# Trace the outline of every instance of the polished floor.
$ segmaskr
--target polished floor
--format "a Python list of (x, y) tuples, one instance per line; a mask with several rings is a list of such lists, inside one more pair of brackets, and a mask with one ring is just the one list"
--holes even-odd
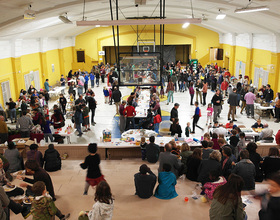
[[(183, 178), (178, 179), (176, 189), (179, 196), (171, 200), (160, 200), (154, 197), (144, 200), (135, 196), (133, 175), (139, 170), (139, 166), (143, 163), (140, 159), (109, 160), (102, 160), (101, 165), (101, 169), (111, 187), (115, 200), (115, 205), (113, 219), (118, 220), (128, 220), (137, 219), (150, 220), (189, 219), (196, 220), (209, 219), (208, 215), (210, 203), (202, 203), (200, 199), (194, 200), (191, 197), (194, 192), (199, 193), (199, 190), (195, 189), (197, 183), (189, 181)], [(71, 219), (77, 219), (78, 215), (81, 210), (89, 210), (94, 203), (94, 192), (91, 188), (88, 196), (83, 196), (83, 191), (85, 176), (86, 172), (81, 169), (78, 165), (83, 161), (66, 159), (63, 163), (62, 170), (50, 174), (52, 178), (57, 198), (56, 205), (60, 208), (63, 213), (71, 213)], [(96, 125), (91, 127), (92, 129), (81, 137), (74, 135), (71, 138), (72, 143), (82, 143), (99, 142), (103, 129), (112, 129), (114, 124), (115, 106), (113, 105), (104, 104), (103, 90), (103, 85), (94, 88), (98, 104), (96, 112)], [(189, 92), (182, 93), (178, 92), (174, 94), (174, 102), (180, 103), (179, 113), (180, 123), (183, 130), (187, 122), (191, 122), (191, 116), (193, 115), (195, 106), (189, 106)], [(259, 202), (249, 196), (245, 196), (247, 206), (246, 211), (250, 220), (258, 219), (257, 214), (260, 207)], [(238, 112), (236, 125), (242, 124), (248, 127), (254, 123), (255, 119), (249, 119)], [(264, 118), (262, 122), (268, 122), (270, 127), (274, 128), (274, 135), (278, 130), (280, 125), (273, 122), (273, 119)], [(202, 116), (198, 123), (206, 129), (206, 107), (202, 107)], [(227, 118), (228, 106), (225, 104), (221, 115), (220, 122), (227, 123)], [(169, 113), (173, 104), (166, 105), (166, 101), (161, 102), (161, 109)], [(127, 95), (131, 92), (131, 88), (120, 88), (123, 96)], [(148, 164), (154, 173), (157, 174), (158, 163), (154, 164)], [(209, 103), (214, 93), (208, 90), (207, 100)], [(199, 136), (204, 135), (202, 131), (197, 128), (195, 136)], [(22, 219), (22, 216), (16, 216), (12, 214), (11, 219), (15, 220)], [(256, 185), (257, 189), (266, 187), (264, 183)], [(184, 201), (184, 197), (189, 197), (189, 202)], [(17, 185), (19, 180), (14, 180)], [(71, 124), (70, 120), (65, 124)]]

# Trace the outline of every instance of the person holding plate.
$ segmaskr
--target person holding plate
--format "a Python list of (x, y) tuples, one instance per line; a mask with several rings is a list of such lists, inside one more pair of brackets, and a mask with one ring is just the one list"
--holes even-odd
[(24, 194), (24, 190), (11, 184), (11, 182), (6, 178), (6, 174), (3, 168), (3, 162), (1, 158), (0, 161), (0, 185), (3, 186), (3, 187), (5, 191), (9, 198), (10, 197), (14, 197), (19, 195), (23, 195)]

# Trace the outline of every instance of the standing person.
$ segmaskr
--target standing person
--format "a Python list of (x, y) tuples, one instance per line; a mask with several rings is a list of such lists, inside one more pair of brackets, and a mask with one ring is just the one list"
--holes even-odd
[(120, 131), (122, 134), (125, 130), (126, 123), (126, 119), (124, 110), (126, 105), (126, 101), (124, 100), (123, 99), (122, 103), (119, 108), (119, 114), (120, 112), (119, 121)]
[(241, 107), (240, 114), (243, 114), (243, 111), (246, 106), (246, 100), (244, 98), (245, 96), (248, 92), (248, 87), (247, 86), (243, 86), (243, 88), (241, 90), (241, 95), (240, 93), (241, 97), (241, 101), (242, 101)]
[(172, 125), (170, 126), (171, 136), (175, 136), (173, 135), (177, 134), (179, 138), (180, 137), (182, 136), (182, 130), (180, 125), (179, 124), (179, 120), (178, 118), (174, 120)]
[(220, 91), (221, 90), (217, 89), (215, 94), (212, 98), (211, 102), (213, 103), (214, 117), (213, 121), (215, 122), (219, 120), (216, 119), (221, 116), (220, 115), (222, 107), (221, 102), (222, 104), (223, 98), (221, 94), (220, 95)]
[(105, 76), (106, 72), (104, 67), (105, 66), (101, 67), (100, 72), (102, 83), (106, 82), (105, 81), (104, 78), (105, 80)]
[(223, 93), (223, 96), (226, 96), (227, 95), (227, 91), (229, 84), (228, 85), (227, 79), (223, 79), (225, 80), (221, 83), (221, 89)]
[(155, 197), (159, 198), (160, 199), (170, 199), (174, 198), (178, 196), (177, 192), (176, 194), (175, 186), (177, 183), (175, 174), (171, 172), (171, 165), (167, 163), (164, 163), (162, 167), (162, 169), (159, 174), (158, 180), (159, 184), (156, 189), (155, 193)]
[[(135, 189), (136, 191), (135, 195), (140, 196), (138, 197), (143, 198), (145, 199), (149, 198), (153, 195), (153, 191), (156, 183), (157, 178), (156, 176), (146, 164), (142, 164), (139, 169), (139, 173), (136, 173), (134, 176)], [(149, 175), (146, 174), (148, 173)]]
[(97, 152), (97, 144), (95, 143), (90, 143), (88, 146), (89, 155), (85, 158), (84, 162), (80, 164), (81, 168), (83, 169), (87, 169), (87, 173), (85, 186), (83, 195), (87, 195), (88, 193), (89, 186), (91, 186), (93, 187), (97, 185), (102, 181), (105, 181), (104, 177), (101, 173), (99, 165), (100, 163), (100, 158), (99, 154), (95, 153)]
[[(114, 204), (114, 200), (111, 191), (110, 187), (106, 181), (101, 181), (97, 186), (96, 188), (95, 197), (94, 199), (95, 203), (92, 208), (87, 215), (86, 219), (91, 220), (110, 220), (112, 219)], [(85, 219), (83, 217), (79, 217), (79, 220)]]
[(48, 117), (45, 121), (45, 123), (42, 127), (42, 128), (44, 135), (45, 140), (48, 144), (49, 140), (49, 138), (52, 143), (54, 140), (51, 129), (50, 130), (50, 125), (52, 124), (51, 120), (50, 122)]
[(89, 124), (89, 108), (85, 105), (87, 104), (82, 104), (81, 107), (82, 107), (83, 123), (84, 124), (82, 124), (85, 128), (84, 132), (90, 131)]
[(124, 109), (124, 114), (126, 118), (126, 126), (125, 130), (129, 130), (130, 128), (130, 123), (132, 123), (132, 128), (130, 129), (134, 129), (135, 127), (135, 122), (134, 118), (136, 114), (135, 108), (132, 106), (132, 102), (128, 102), (128, 106)]
[(232, 173), (229, 177), (229, 178), (227, 183), (221, 186), (217, 187), (213, 195), (213, 201), (211, 204), (210, 211), (209, 209), (210, 220), (225, 219), (230, 219), (241, 220), (245, 219), (246, 213), (244, 212), (244, 208), (242, 202), (241, 193), (244, 183), (241, 177), (237, 175), (233, 174)]
[(107, 88), (107, 87), (104, 86), (103, 90), (104, 98), (104, 102), (105, 104), (109, 103), (109, 92)]
[(61, 75), (60, 84), (61, 86), (65, 86), (65, 85), (66, 79), (65, 81), (64, 75)]
[(230, 115), (232, 115), (232, 121), (238, 121), (235, 118), (236, 111), (236, 107), (239, 106), (238, 101), (238, 97), (236, 93), (237, 89), (235, 88), (234, 88), (232, 93), (229, 94), (228, 103), (229, 105), (228, 120), (231, 120)]
[(96, 80), (96, 84), (98, 88), (99, 86), (100, 74), (98, 68), (95, 74)]
[[(274, 91), (272, 90), (270, 85), (268, 83), (266, 87), (266, 88), (263, 94), (263, 96), (268, 107), (269, 105), (270, 107), (270, 102), (273, 100), (274, 96)], [(274, 117), (274, 113), (273, 113), (272, 109), (267, 110), (269, 111), (272, 116), (273, 117)]]
[(70, 82), (69, 88), (68, 91), (69, 96), (71, 96), (72, 93), (73, 96), (75, 101), (76, 98), (75, 95), (76, 97), (76, 91), (74, 90), (75, 84), (74, 82)]
[(178, 79), (176, 73), (176, 72), (172, 74), (171, 79), (172, 82), (174, 86), (174, 91), (177, 92), (177, 83)]
[(94, 88), (94, 84), (95, 76), (93, 72), (91, 72), (89, 76), (90, 76), (91, 86), (91, 88)]
[(10, 115), (11, 123), (13, 123), (17, 121), (16, 112), (16, 104), (11, 97), (9, 100), (10, 101), (5, 104), (8, 105)]
[(203, 87), (203, 84), (202, 84), (200, 79), (198, 79), (196, 85), (195, 83), (196, 93), (196, 102), (198, 102), (198, 94), (200, 98), (200, 102), (202, 105), (202, 96), (201, 92)]
[(88, 87), (88, 83), (89, 79), (88, 74), (85, 74), (84, 78), (85, 80), (84, 84), (85, 94), (87, 91)]
[(66, 109), (67, 101), (63, 94), (60, 94), (59, 102), (62, 109), (62, 112), (65, 116), (66, 112)]
[(74, 115), (74, 119), (75, 125), (76, 128), (79, 133), (78, 132), (78, 136), (82, 136), (81, 125), (83, 121), (83, 116), (81, 111), (81, 107), (79, 106), (74, 106), (73, 109), (73, 111), (75, 111)]
[(200, 109), (198, 106), (198, 102), (196, 100), (195, 105), (196, 109), (195, 107), (195, 113), (192, 118), (193, 120), (193, 131), (190, 133), (195, 133), (195, 127), (197, 127), (201, 129), (201, 130), (205, 130), (196, 124), (198, 123), (200, 116), (201, 118), (201, 114)]
[(49, 79), (46, 79), (45, 83), (44, 81), (44, 86), (46, 91), (49, 92), (50, 88), (49, 81), (48, 83)]
[(78, 96), (83, 95), (83, 89), (84, 83), (81, 81), (83, 80), (77, 79), (77, 86), (78, 92)]
[(194, 93), (193, 82), (190, 82), (189, 91), (189, 93), (191, 97), (190, 105), (193, 105), (193, 101), (194, 95), (195, 91)]
[(207, 109), (207, 118), (206, 125), (208, 125), (208, 121), (211, 126), (212, 124), (213, 119), (212, 121), (213, 118), (212, 115), (213, 115), (213, 111), (214, 111), (211, 103), (209, 103)]
[(121, 99), (122, 95), (117, 86), (116, 87), (115, 85), (114, 90), (112, 94), (112, 100), (114, 100), (114, 104), (116, 105), (116, 114), (119, 115), (119, 108), (121, 103)]
[(251, 117), (254, 118), (254, 102), (256, 99), (256, 97), (254, 93), (253, 95), (251, 88), (249, 92), (245, 94), (244, 99), (246, 102), (246, 111), (247, 117), (248, 119), (251, 113)]
[(92, 115), (91, 120), (92, 127), (93, 126), (97, 123), (94, 121), (95, 111), (97, 106), (97, 102), (94, 97), (95, 97), (95, 93), (94, 92), (91, 94), (92, 95), (88, 97), (87, 102), (88, 103), (89, 111), (91, 111)]
[(174, 84), (170, 78), (167, 86), (166, 93), (168, 93), (167, 102), (167, 106), (171, 100), (172, 98), (172, 104), (174, 100), (173, 99), (174, 88)]
[(26, 115), (27, 113), (28, 112), (24, 111), (23, 110), (22, 115), (18, 120), (16, 126), (16, 128), (20, 130), (21, 138), (25, 138), (30, 137), (30, 131), (33, 125), (33, 123), (31, 119), (31, 118)]
[(206, 99), (208, 87), (208, 85), (206, 81), (204, 81), (203, 84), (202, 92), (203, 94), (203, 106), (207, 105), (206, 104)]
[(178, 119), (178, 109), (180, 105), (178, 104), (180, 103), (175, 103), (173, 108), (172, 109), (170, 113), (170, 121), (172, 121), (172, 122), (176, 119)]

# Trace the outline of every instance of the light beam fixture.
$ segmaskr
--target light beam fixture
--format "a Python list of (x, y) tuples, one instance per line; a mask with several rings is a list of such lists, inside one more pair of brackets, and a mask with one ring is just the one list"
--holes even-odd
[(221, 12), (221, 9), (219, 9), (219, 13), (216, 17), (216, 20), (223, 20), (226, 16), (226, 14)]
[(63, 14), (65, 15), (61, 15), (58, 17), (63, 23), (68, 24), (72, 24), (72, 23), (71, 19), (70, 21), (67, 15), (67, 13)]
[(249, 2), (246, 7), (240, 8), (241, 9), (237, 9), (233, 12), (238, 13), (248, 13), (253, 12), (264, 11), (269, 10), (269, 7), (265, 6), (251, 7), (249, 7), (252, 2), (252, 0), (249, 0)]
[(183, 28), (187, 28), (190, 24), (191, 23), (187, 22), (183, 24), (182, 27)]

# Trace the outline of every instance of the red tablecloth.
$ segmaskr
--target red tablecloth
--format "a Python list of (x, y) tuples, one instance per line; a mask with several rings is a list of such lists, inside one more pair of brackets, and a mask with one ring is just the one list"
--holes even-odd
[(44, 138), (44, 134), (39, 133), (39, 134), (30, 133), (30, 139), (33, 140), (36, 138), (37, 142), (37, 143), (41, 143), (39, 142)]

